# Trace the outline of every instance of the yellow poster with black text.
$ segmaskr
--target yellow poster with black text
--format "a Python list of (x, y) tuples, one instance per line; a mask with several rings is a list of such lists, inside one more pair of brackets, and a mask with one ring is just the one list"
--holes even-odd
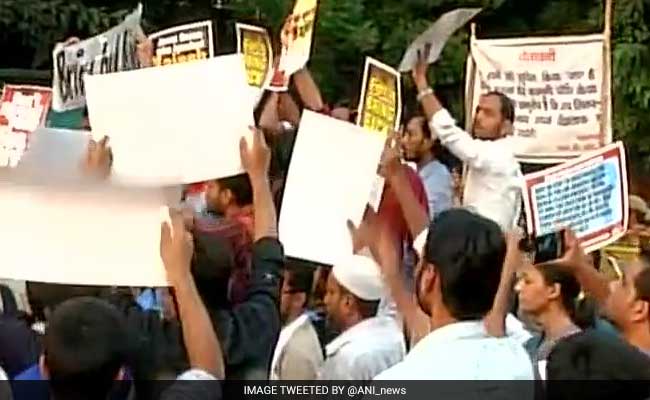
[(400, 122), (402, 106), (400, 74), (395, 69), (369, 57), (366, 61), (357, 119), (357, 125), (372, 131), (378, 132), (387, 137), (394, 130), (398, 130)]
[(237, 39), (237, 45), (238, 53), (242, 54), (244, 59), (246, 69), (248, 84), (253, 87), (262, 88), (266, 82), (268, 76), (273, 64), (273, 54), (270, 39), (267, 31), (263, 28), (251, 25), (236, 23)]

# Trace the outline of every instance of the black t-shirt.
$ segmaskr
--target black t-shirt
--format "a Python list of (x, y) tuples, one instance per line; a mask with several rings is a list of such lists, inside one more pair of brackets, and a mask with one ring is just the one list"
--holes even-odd
[(160, 400), (220, 400), (223, 398), (221, 381), (217, 380), (187, 380), (179, 379), (163, 392)]

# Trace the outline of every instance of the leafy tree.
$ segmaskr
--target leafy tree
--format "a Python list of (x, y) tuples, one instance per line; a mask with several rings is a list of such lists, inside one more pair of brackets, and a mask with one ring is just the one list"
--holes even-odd
[(0, 0), (0, 53), (4, 55), (2, 66), (24, 67), (26, 63), (33, 68), (38, 68), (49, 64), (54, 43), (61, 41), (70, 36), (85, 37), (106, 30), (121, 20), (127, 10), (111, 11), (107, 8), (102, 6), (88, 6), (78, 0)]
[[(483, 11), (476, 20), (478, 37), (580, 34), (599, 32), (603, 29), (603, 0), (321, 0), (310, 67), (328, 101), (333, 102), (343, 99), (355, 100), (360, 88), (360, 80), (365, 56), (371, 56), (390, 65), (397, 65), (407, 45), (432, 22), (448, 10), (460, 7), (483, 7)], [(12, 56), (2, 58), (0, 67), (50, 68), (50, 52), (53, 43), (71, 35), (88, 36), (106, 29), (117, 22), (138, 3), (134, 0), (0, 0), (0, 54)], [(615, 8), (612, 36), (613, 66), (614, 131), (616, 136), (625, 140), (631, 157), (650, 172), (650, 106), (650, 0), (614, 0)], [(469, 36), (466, 28), (451, 37), (441, 59), (431, 71), (431, 77), (446, 103), (458, 117), (462, 117), (465, 65)], [(144, 0), (145, 30), (150, 31), (180, 23), (215, 17), (211, 0)], [(273, 33), (277, 33), (294, 0), (229, 0), (231, 21), (238, 20), (265, 26)], [(409, 79), (405, 79), (406, 100), (413, 100)], [(219, 43), (222, 48), (232, 48), (232, 43)]]

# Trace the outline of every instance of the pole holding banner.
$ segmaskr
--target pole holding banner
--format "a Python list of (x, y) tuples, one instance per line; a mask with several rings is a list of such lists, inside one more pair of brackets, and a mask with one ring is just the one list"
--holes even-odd
[[(601, 120), (601, 147), (606, 144), (607, 129), (609, 129), (608, 122), (612, 111), (611, 96), (612, 65), (611, 56), (611, 29), (613, 10), (612, 0), (605, 0), (604, 20), (603, 61), (602, 104), (604, 105), (602, 109)], [(609, 141), (611, 141), (611, 134), (609, 134)]]

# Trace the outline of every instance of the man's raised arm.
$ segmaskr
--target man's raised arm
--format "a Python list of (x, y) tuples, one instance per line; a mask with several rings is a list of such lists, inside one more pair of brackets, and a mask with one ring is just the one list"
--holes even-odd
[(442, 105), (429, 84), (427, 77), (429, 45), (423, 52), (418, 52), (418, 60), (416, 65), (412, 71), (412, 76), (418, 92), (417, 98), (421, 105), (431, 128), (432, 134), (435, 138), (439, 138), (443, 146), (449, 149), (459, 159), (473, 168), (481, 169), (486, 167), (496, 155), (481, 150), (480, 141), (472, 138), (472, 136), (463, 129), (457, 126), (456, 122), (449, 113)]
[(277, 219), (276, 212), (268, 176), (271, 154), (261, 130), (252, 127), (253, 135), (252, 143), (249, 144), (243, 137), (240, 143), (240, 153), (243, 166), (249, 176), (253, 191), (255, 224), (254, 237), (255, 241), (265, 238), (278, 238)]

